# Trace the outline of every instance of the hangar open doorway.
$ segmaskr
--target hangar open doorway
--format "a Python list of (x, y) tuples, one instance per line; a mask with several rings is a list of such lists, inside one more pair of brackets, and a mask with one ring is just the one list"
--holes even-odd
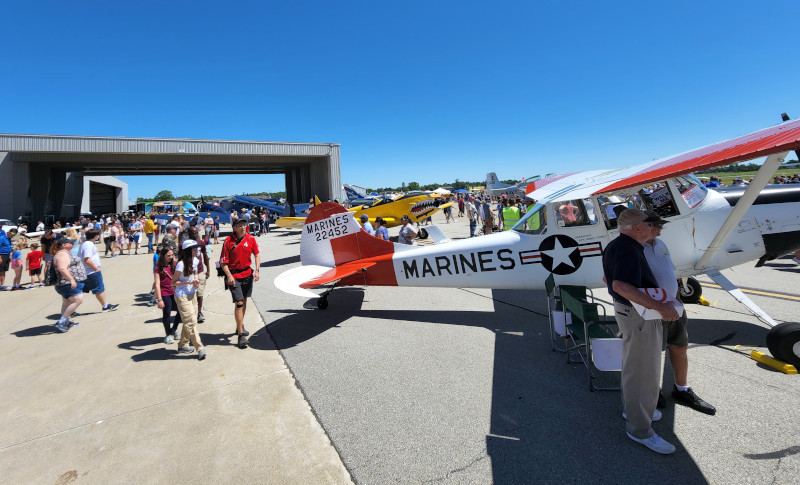
[(317, 195), (323, 200), (338, 197), (341, 190), (339, 144), (154, 138), (141, 138), (0, 134), (0, 214), (11, 219), (24, 216), (36, 221), (51, 213), (56, 217), (74, 217), (77, 209), (71, 204), (65, 204), (66, 175), (89, 176), (142, 175), (284, 174), (287, 199), (288, 203), (302, 203)]
[(90, 194), (89, 201), (90, 199), (89, 211), (93, 214), (100, 214), (113, 213), (117, 212), (116, 203), (116, 189), (112, 186), (107, 185), (96, 182), (90, 181)]

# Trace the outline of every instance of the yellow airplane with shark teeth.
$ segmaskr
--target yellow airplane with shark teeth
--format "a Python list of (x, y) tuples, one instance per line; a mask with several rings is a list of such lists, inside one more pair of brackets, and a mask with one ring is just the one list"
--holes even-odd
[[(369, 221), (374, 223), (377, 218), (381, 217), (386, 223), (386, 227), (400, 226), (402, 215), (408, 215), (412, 223), (422, 222), (428, 217), (445, 208), (451, 206), (454, 202), (445, 202), (443, 197), (439, 193), (412, 192), (393, 199), (378, 199), (374, 205), (362, 205), (349, 209), (349, 212), (353, 212), (358, 220), (363, 213), (369, 217)], [(276, 223), (279, 227), (299, 229), (303, 227), (306, 217), (281, 217)], [(315, 203), (320, 204), (319, 199), (315, 198)]]

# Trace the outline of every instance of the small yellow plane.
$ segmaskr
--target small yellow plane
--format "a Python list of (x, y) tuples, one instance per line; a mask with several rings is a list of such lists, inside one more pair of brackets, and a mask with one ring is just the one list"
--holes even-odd
[[(374, 205), (361, 205), (351, 208), (348, 212), (353, 212), (358, 220), (363, 213), (368, 216), (370, 222), (374, 223), (377, 218), (381, 217), (386, 223), (386, 227), (400, 226), (402, 215), (408, 215), (412, 223), (421, 222), (438, 211), (454, 204), (446, 201), (439, 193), (412, 192), (393, 199), (379, 199)], [(277, 226), (286, 228), (301, 229), (305, 222), (306, 217), (282, 217), (275, 222)], [(315, 197), (315, 206), (321, 202)]]

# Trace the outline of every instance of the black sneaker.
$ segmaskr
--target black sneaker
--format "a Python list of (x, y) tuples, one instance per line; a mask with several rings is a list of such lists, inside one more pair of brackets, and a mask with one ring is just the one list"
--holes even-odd
[(247, 329), (243, 327), (243, 333), (242, 331), (241, 336), (248, 337), (250, 334), (250, 332), (246, 330)]
[(248, 347), (249, 342), (247, 338), (244, 334), (240, 334), (238, 338), (238, 346), (240, 349), (244, 349)]
[(684, 405), (700, 412), (710, 415), (715, 415), (716, 411), (716, 408), (698, 397), (690, 387), (685, 391), (679, 391), (675, 386), (672, 392), (672, 396), (678, 404)]
[(119, 306), (119, 304), (108, 304), (102, 308), (102, 311), (103, 313), (117, 310)]
[(665, 409), (666, 407), (666, 400), (662, 392), (660, 390), (659, 393), (657, 404), (657, 408), (660, 409)]

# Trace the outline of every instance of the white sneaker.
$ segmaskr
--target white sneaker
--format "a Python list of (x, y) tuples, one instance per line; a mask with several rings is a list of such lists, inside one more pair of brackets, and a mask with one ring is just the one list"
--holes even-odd
[(800, 259), (796, 258), (798, 257), (793, 257), (792, 259), (796, 264), (800, 264)]
[(660, 437), (656, 434), (649, 438), (643, 439), (634, 437), (630, 433), (626, 433), (630, 439), (642, 444), (651, 450), (661, 454), (673, 454), (677, 449), (671, 444)]
[[(654, 412), (652, 419), (652, 422), (656, 422), (662, 419), (662, 413), (657, 408)], [(622, 415), (623, 419), (627, 420), (627, 417), (625, 412), (623, 411)]]

